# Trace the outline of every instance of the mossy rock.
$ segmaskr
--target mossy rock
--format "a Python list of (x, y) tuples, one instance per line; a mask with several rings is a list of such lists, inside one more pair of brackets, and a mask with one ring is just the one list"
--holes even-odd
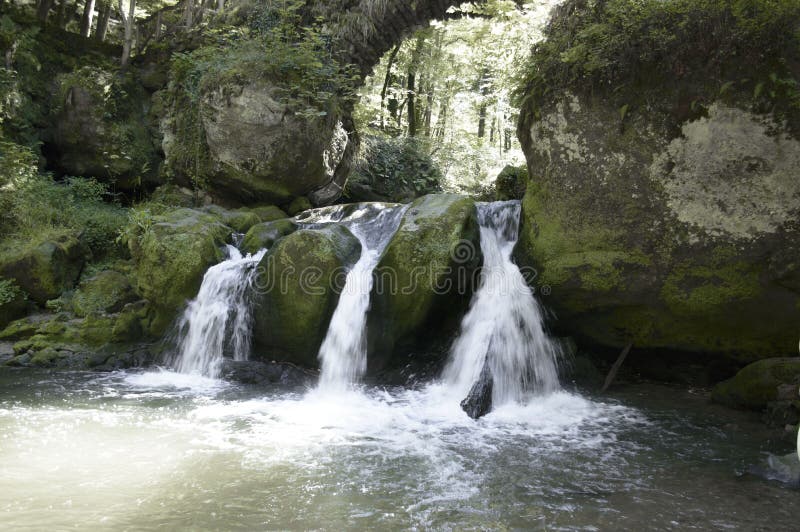
[(19, 287), (27, 293), (30, 299), (43, 306), (47, 301), (58, 298), (62, 292), (73, 288), (79, 277), (89, 252), (85, 245), (77, 237), (65, 235), (54, 240), (45, 242), (32, 248), (6, 254), (0, 258), (0, 275), (8, 279), (14, 279)]
[(135, 301), (137, 297), (127, 277), (119, 272), (108, 269), (81, 283), (72, 298), (72, 307), (76, 315), (84, 317), (90, 314), (103, 313), (117, 313), (128, 303)]
[(262, 249), (269, 249), (279, 240), (297, 230), (298, 226), (290, 219), (282, 219), (254, 225), (247, 233), (242, 242), (241, 249), (247, 253), (255, 253)]
[(288, 218), (288, 214), (278, 207), (273, 205), (264, 205), (260, 206), (250, 207), (249, 210), (258, 216), (261, 222), (269, 222), (278, 220)]
[(370, 357), (370, 371), (379, 369), (396, 350), (403, 349), (432, 336), (437, 337), (454, 332), (471, 295), (473, 275), (482, 262), (475, 203), (467, 197), (452, 194), (427, 195), (413, 202), (405, 214), (396, 233), (390, 241), (375, 271), (375, 279), (368, 318), (368, 337)]
[(258, 215), (248, 209), (244, 209), (228, 210), (216, 205), (210, 205), (201, 210), (215, 215), (226, 225), (230, 227), (237, 233), (245, 233), (253, 226), (262, 221)]
[(124, 75), (97, 67), (86, 66), (57, 78), (53, 121), (55, 125), (52, 138), (57, 156), (50, 162), (64, 173), (95, 178), (102, 181), (114, 181), (117, 188), (129, 190), (140, 188), (147, 184), (158, 183), (157, 172), (160, 162), (153, 140), (145, 119), (149, 98), (148, 93), (139, 85), (131, 74)]
[(312, 209), (312, 205), (308, 198), (304, 196), (296, 198), (291, 202), (287, 208), (287, 213), (291, 216), (295, 216), (305, 211)]
[(128, 241), (135, 266), (133, 274), (138, 294), (150, 302), (158, 312), (159, 317), (156, 329), (165, 329), (185, 303), (196, 295), (207, 269), (222, 259), (221, 248), (230, 235), (231, 229), (225, 225), (213, 214), (191, 209), (180, 209), (154, 219), (152, 224), (136, 237)]
[[(531, 175), (524, 199), (520, 243), (516, 251), (518, 263), (537, 269), (536, 290), (558, 318), (554, 327), (585, 342), (620, 348), (632, 341), (637, 347), (702, 353), (748, 362), (775, 355), (795, 353), (800, 310), (800, 219), (798, 215), (800, 148), (797, 109), (787, 109), (788, 98), (754, 97), (759, 82), (766, 93), (774, 63), (755, 57), (752, 45), (740, 39), (756, 27), (746, 27), (760, 10), (727, 19), (715, 37), (729, 49), (748, 50), (748, 60), (738, 53), (726, 54), (702, 46), (708, 36), (701, 29), (725, 7), (725, 3), (650, 3), (641, 10), (620, 8), (634, 0), (595, 3), (572, 0), (560, 8), (548, 30), (548, 41), (534, 53), (540, 60), (527, 88), (518, 131)], [(640, 26), (642, 30), (618, 36), (636, 43), (636, 47), (580, 49), (596, 32), (629, 31)], [(797, 54), (799, 39), (794, 31), (789, 47), (766, 40), (756, 53)], [(610, 54), (609, 62), (587, 63), (588, 56)], [(678, 40), (665, 40), (663, 35), (686, 35)], [(653, 16), (668, 10), (673, 16)], [(618, 79), (619, 72), (636, 73)]]
[(794, 399), (797, 399), (797, 391), (800, 386), (800, 357), (792, 358), (770, 358), (758, 361), (747, 366), (739, 372), (734, 377), (715, 386), (712, 392), (712, 400), (730, 407), (757, 410), (762, 410), (771, 402), (782, 399), (779, 395), (779, 387), (788, 385), (794, 387)]
[(306, 367), (318, 367), (317, 356), (339, 297), (348, 270), (360, 256), (361, 244), (346, 228), (337, 225), (318, 230), (299, 230), (279, 241), (265, 256), (259, 266), (259, 275), (256, 282), (257, 291), (253, 337), (256, 356), (264, 360), (290, 362)]

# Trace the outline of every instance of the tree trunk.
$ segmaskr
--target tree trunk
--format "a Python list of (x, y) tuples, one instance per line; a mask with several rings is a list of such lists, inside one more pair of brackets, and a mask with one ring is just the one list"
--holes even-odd
[(425, 136), (429, 138), (431, 137), (432, 118), (432, 110), (434, 103), (434, 87), (432, 83), (431, 83), (428, 89), (426, 97), (426, 105), (424, 117), (424, 126)]
[(121, 65), (123, 68), (127, 66), (130, 59), (133, 44), (135, 20), (135, 12), (136, 0), (128, 0), (128, 7), (129, 9), (126, 17), (123, 0), (119, 0), (119, 13), (124, 26), (124, 33), (123, 50), (121, 60)]
[(56, 21), (57, 26), (62, 29), (66, 29), (67, 24), (69, 21), (68, 12), (71, 16), (71, 12), (75, 10), (73, 5), (73, 9), (68, 11), (67, 5), (68, 0), (60, 0), (58, 7)]
[(159, 10), (156, 15), (154, 33), (154, 38), (157, 42), (161, 38), (162, 24), (162, 12), (163, 11)]
[(99, 42), (104, 42), (112, 9), (111, 4), (109, 0), (99, 0), (99, 5), (97, 23), (94, 34), (94, 38)]
[(385, 118), (384, 114), (386, 97), (392, 77), (391, 71), (400, 49), (401, 44), (397, 44), (389, 55), (385, 78), (381, 92), (380, 113), (380, 126), (381, 130), (385, 130)]
[(187, 30), (192, 27), (194, 22), (194, 18), (195, 0), (186, 0), (184, 12), (184, 19)]
[(481, 97), (479, 111), (478, 134), (478, 139), (484, 139), (486, 132), (487, 105), (486, 98), (489, 92), (488, 81), (488, 76), (489, 72), (488, 68), (484, 67), (479, 78), (478, 87)]
[(88, 37), (90, 36), (93, 20), (95, 5), (95, 0), (86, 0), (80, 26), (80, 34), (84, 37)]
[(46, 23), (50, 11), (53, 5), (54, 0), (39, 0), (37, 11), (37, 17), (40, 22)]
[(408, 113), (408, 135), (415, 138), (417, 131), (415, 100), (415, 80), (416, 76), (413, 72), (409, 71), (407, 81), (408, 107), (407, 111)]
[(217, 13), (219, 13), (223, 11), (225, 6), (225, 0), (217, 0)]

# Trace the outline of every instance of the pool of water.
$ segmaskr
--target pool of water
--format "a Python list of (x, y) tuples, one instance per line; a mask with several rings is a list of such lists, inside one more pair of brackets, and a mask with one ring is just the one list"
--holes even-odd
[(793, 530), (800, 521), (799, 491), (745, 472), (767, 460), (767, 452), (789, 453), (789, 443), (765, 443), (763, 428), (749, 417), (709, 406), (705, 395), (653, 385), (630, 386), (601, 401), (565, 391), (521, 405), (503, 407), (477, 422), (470, 420), (441, 386), (433, 385), (417, 390), (370, 388), (357, 392), (323, 394), (267, 390), (160, 371), (101, 374), (1, 370), (0, 379), (0, 529), (314, 529), (337, 530), (357, 528), (593, 530), (648, 529), (746, 529)]

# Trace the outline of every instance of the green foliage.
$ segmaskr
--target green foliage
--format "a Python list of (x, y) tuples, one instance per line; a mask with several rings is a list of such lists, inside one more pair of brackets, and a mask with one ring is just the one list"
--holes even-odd
[(13, 301), (18, 298), (22, 291), (17, 285), (14, 279), (8, 279), (0, 278), (0, 306), (4, 305)]
[[(384, 196), (397, 201), (408, 201), (417, 196), (441, 191), (440, 181), (442, 177), (441, 171), (429, 154), (427, 143), (423, 140), (406, 137), (397, 138), (367, 137), (362, 140), (362, 152), (348, 181), (351, 184), (355, 183), (367, 186)], [(404, 198), (408, 194), (411, 198)]]
[[(792, 70), (788, 65), (800, 59), (800, 40), (797, 29), (800, 25), (800, 3), (794, 0), (570, 0), (559, 8), (546, 32), (546, 39), (535, 46), (527, 70), (521, 77), (517, 94), (519, 100), (532, 97), (534, 101), (568, 88), (580, 91), (607, 90), (620, 91), (623, 86), (633, 87), (640, 79), (663, 79), (667, 84), (694, 75), (705, 78), (716, 87), (711, 97), (725, 94), (745, 85), (755, 99), (769, 97), (774, 106), (800, 109), (800, 91)], [(749, 71), (763, 71), (763, 79), (743, 79), (738, 73)]]
[(109, 194), (106, 186), (92, 179), (69, 177), (62, 182), (57, 182), (47, 175), (40, 175), (37, 170), (37, 159), (30, 149), (6, 142), (1, 142), (0, 147), (0, 225), (3, 234), (11, 239), (2, 243), (6, 247), (13, 247), (19, 243), (26, 245), (40, 242), (54, 235), (69, 232), (79, 234), (96, 256), (102, 256), (114, 248), (114, 240), (125, 221), (124, 209), (113, 203), (108, 203)]

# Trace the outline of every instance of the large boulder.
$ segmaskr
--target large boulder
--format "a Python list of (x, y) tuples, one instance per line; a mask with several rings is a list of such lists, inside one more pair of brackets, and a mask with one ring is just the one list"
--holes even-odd
[(736, 408), (763, 410), (769, 403), (777, 401), (795, 401), (800, 406), (798, 391), (800, 387), (800, 357), (791, 358), (771, 358), (758, 361), (747, 366), (730, 379), (716, 385), (712, 392), (712, 398), (715, 402)]
[[(614, 29), (618, 20), (604, 10), (616, 9), (629, 0), (593, 4), (571, 0), (551, 25), (547, 44), (539, 48), (536, 72), (522, 110), (519, 132), (531, 176), (523, 206), (523, 227), (517, 255), (521, 263), (537, 267), (540, 292), (558, 317), (557, 327), (585, 340), (619, 348), (632, 341), (637, 347), (720, 353), (744, 361), (795, 351), (800, 313), (800, 147), (795, 109), (784, 106), (760, 60), (715, 56), (712, 49), (690, 43), (706, 38), (700, 29), (708, 8), (685, 3), (687, 26), (678, 28), (682, 16), (659, 17), (660, 3), (647, 8), (657, 14), (643, 22), (643, 36)], [(618, 31), (644, 51), (634, 56), (611, 53), (610, 62), (590, 63), (582, 39), (591, 41), (593, 31)], [(720, 29), (725, 46), (743, 46), (739, 40), (752, 26)], [(664, 34), (689, 34), (652, 54), (650, 49)], [(765, 41), (762, 52), (770, 56), (783, 53)], [(631, 24), (638, 24), (643, 12), (630, 11)], [(575, 68), (575, 80), (562, 73)]]
[[(214, 86), (203, 92), (197, 104), (199, 111), (185, 108), (187, 99), (179, 97), (173, 98), (161, 122), (164, 150), (169, 171), (184, 181), (199, 180), (207, 183), (209, 191), (214, 195), (250, 204), (267, 202), (283, 204), (298, 196), (308, 196), (318, 205), (331, 203), (339, 197), (355, 148), (355, 142), (345, 125), (350, 123), (349, 118), (333, 114), (305, 117), (292, 112), (280, 98), (277, 87), (263, 80), (257, 82), (229, 83)], [(203, 117), (199, 124), (186, 124), (188, 112)]]
[(99, 273), (91, 278), (81, 282), (72, 298), (72, 305), (74, 313), (79, 316), (84, 317), (91, 314), (119, 312), (126, 304), (134, 302), (137, 298), (133, 288), (125, 275), (117, 271), (109, 270)]
[(52, 143), (49, 146), (49, 161), (52, 166), (69, 175), (94, 177), (101, 181), (112, 182), (119, 188), (126, 189), (138, 188), (147, 183), (156, 183), (160, 160), (146, 118), (150, 101), (148, 94), (135, 81), (130, 74), (121, 76), (117, 73), (94, 67), (85, 67), (58, 77)]
[(265, 256), (259, 266), (259, 272), (255, 285), (257, 291), (253, 335), (255, 356), (267, 361), (291, 362), (306, 367), (318, 367), (317, 356), (345, 281), (347, 271), (360, 256), (361, 244), (344, 226), (335, 225), (319, 230), (300, 230), (280, 240)]
[(15, 280), (17, 285), (28, 294), (30, 299), (42, 306), (48, 301), (59, 297), (61, 293), (74, 287), (79, 278), (89, 252), (85, 245), (78, 239), (71, 235), (64, 235), (51, 241), (47, 241), (37, 246), (0, 256), (0, 276)]
[(449, 330), (454, 332), (472, 293), (474, 273), (481, 263), (479, 232), (474, 201), (466, 197), (452, 194), (426, 195), (412, 203), (402, 219), (400, 226), (388, 245), (375, 271), (375, 280), (368, 317), (369, 371), (379, 370), (394, 353), (401, 355), (419, 345), (433, 341), (446, 339)]
[(197, 294), (204, 275), (208, 268), (223, 259), (221, 248), (233, 230), (224, 224), (214, 214), (197, 210), (182, 208), (164, 215), (154, 217), (151, 223), (139, 228), (139, 232), (129, 237), (128, 244), (135, 265), (133, 275), (136, 289), (140, 296), (149, 301), (158, 312), (156, 330), (164, 330), (186, 302)]

